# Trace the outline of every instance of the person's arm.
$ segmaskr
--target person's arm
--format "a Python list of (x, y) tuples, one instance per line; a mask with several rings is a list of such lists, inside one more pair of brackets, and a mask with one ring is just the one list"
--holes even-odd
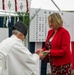
[[(46, 47), (44, 42), (44, 47), (37, 50), (36, 49), (36, 53), (42, 52), (46, 50)], [(49, 36), (50, 31), (49, 29), (46, 40), (46, 42)]]
[(45, 58), (42, 56), (45, 56), (41, 53), (38, 54), (34, 53), (35, 54), (30, 53), (30, 51), (25, 47), (24, 46), (24, 45), (17, 43), (18, 44), (14, 45), (14, 47), (12, 51), (14, 52), (12, 52), (14, 57), (16, 58), (14, 59), (18, 59), (17, 60), (23, 67), (27, 67), (25, 68), (27, 69), (31, 72), (35, 74), (33, 75), (39, 75), (40, 71), (39, 73), (40, 69), (40, 65), (39, 67), (40, 63), (40, 59), (41, 59)]

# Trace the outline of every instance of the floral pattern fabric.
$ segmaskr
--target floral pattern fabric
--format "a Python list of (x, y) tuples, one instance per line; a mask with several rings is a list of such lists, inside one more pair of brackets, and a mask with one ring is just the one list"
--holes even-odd
[(60, 66), (56, 66), (52, 63), (50, 63), (51, 69), (51, 71), (52, 75), (72, 75), (71, 72), (71, 64), (67, 64)]
[[(52, 75), (71, 75), (71, 70), (72, 70), (71, 68), (71, 64), (69, 64), (71, 63), (60, 66), (55, 66), (52, 62), (52, 60), (50, 56), (49, 55), (49, 60), (51, 68), (51, 71)], [(51, 46), (51, 42), (49, 41), (47, 41), (46, 44), (46, 50), (48, 50), (52, 48)]]

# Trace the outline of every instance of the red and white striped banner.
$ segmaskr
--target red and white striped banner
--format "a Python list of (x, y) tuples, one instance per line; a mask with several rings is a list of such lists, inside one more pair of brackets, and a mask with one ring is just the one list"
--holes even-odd
[(29, 0), (0, 0), (0, 9), (4, 10), (8, 10), (9, 12), (9, 10), (19, 12), (29, 12), (30, 4), (31, 1)]
[(26, 0), (17, 0), (17, 11), (20, 12), (26, 12)]
[(8, 10), (15, 11), (15, 0), (4, 0), (5, 4), (5, 10)]

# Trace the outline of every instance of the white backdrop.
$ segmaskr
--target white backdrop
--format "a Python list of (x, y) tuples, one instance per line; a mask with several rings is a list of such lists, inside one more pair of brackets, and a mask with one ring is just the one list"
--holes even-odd
[[(33, 19), (30, 24), (30, 38), (29, 36), (30, 42), (44, 42), (46, 38), (48, 29), (49, 29), (48, 24), (48, 15), (49, 15), (54, 12), (58, 12), (61, 16), (63, 20), (63, 25), (69, 32), (71, 36), (71, 41), (74, 41), (74, 36), (73, 32), (74, 28), (73, 30), (74, 26), (73, 23), (74, 25), (74, 20), (73, 22), (74, 18), (74, 13), (68, 12), (61, 12), (57, 11), (45, 10), (41, 9), (36, 15)], [(30, 11), (30, 18), (32, 18), (32, 17), (36, 12), (38, 9), (31, 8)]]
[(9, 34), (8, 29), (9, 28), (0, 28), (0, 42), (7, 38)]

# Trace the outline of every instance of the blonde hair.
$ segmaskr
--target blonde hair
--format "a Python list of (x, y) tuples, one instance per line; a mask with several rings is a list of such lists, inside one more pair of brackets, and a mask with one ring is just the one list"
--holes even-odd
[(51, 21), (54, 26), (55, 29), (57, 29), (61, 27), (62, 27), (63, 23), (63, 21), (61, 17), (58, 13), (53, 13), (47, 17), (49, 18), (47, 19), (51, 18)]

